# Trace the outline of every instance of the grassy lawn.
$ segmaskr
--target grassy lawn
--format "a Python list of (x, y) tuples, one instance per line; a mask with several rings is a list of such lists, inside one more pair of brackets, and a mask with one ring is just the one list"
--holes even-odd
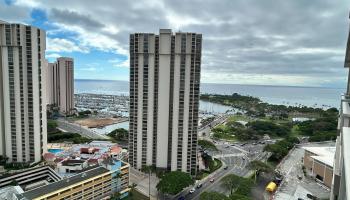
[(212, 130), (214, 134), (213, 135), (214, 138), (218, 139), (222, 139), (226, 140), (235, 141), (236, 139), (232, 133), (231, 135), (229, 128), (226, 126), (222, 124), (221, 124), (219, 125), (218, 125), (213, 129)]
[(141, 193), (134, 189), (133, 188), (130, 192), (128, 197), (123, 199), (127, 200), (148, 200), (149, 198)]
[(223, 139), (228, 141), (232, 141), (231, 142), (238, 140), (235, 138), (235, 136), (225, 133), (214, 133), (213, 136), (214, 138), (219, 139)]
[(210, 173), (211, 173), (218, 169), (222, 166), (222, 162), (218, 159), (215, 158), (212, 163), (211, 162), (209, 167), (210, 169)]
[(198, 172), (198, 173), (196, 177), (197, 180), (200, 180), (208, 176), (209, 174), (209, 173), (205, 171), (202, 171)]
[(222, 162), (218, 159), (213, 159), (215, 160), (211, 160), (211, 162), (209, 164), (209, 170), (202, 170), (197, 174), (196, 179), (199, 180), (200, 180), (206, 177), (218, 169), (222, 166)]
[(262, 118), (256, 119), (259, 120), (271, 122), (277, 123), (278, 124), (282, 124), (287, 122), (291, 122), (292, 120), (292, 118), (280, 119), (273, 119), (270, 117), (266, 117)]
[(228, 120), (229, 121), (243, 121), (250, 122), (252, 119), (244, 115), (233, 115), (229, 117)]
[(291, 134), (290, 135), (294, 137), (296, 137), (300, 136), (300, 132), (298, 126), (299, 125), (294, 125), (291, 130)]

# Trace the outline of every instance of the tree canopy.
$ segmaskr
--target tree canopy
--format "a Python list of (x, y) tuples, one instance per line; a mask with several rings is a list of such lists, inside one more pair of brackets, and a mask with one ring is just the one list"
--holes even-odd
[(234, 174), (231, 174), (227, 175), (221, 179), (221, 185), (228, 190), (229, 190), (231, 195), (233, 194), (234, 190), (236, 190), (240, 184), (242, 180), (242, 178)]
[(288, 137), (284, 139), (273, 144), (266, 145), (264, 148), (264, 150), (272, 153), (272, 154), (269, 159), (269, 160), (278, 161), (280, 160), (288, 154), (288, 152), (295, 144), (299, 142), (299, 140), (295, 137)]
[(265, 121), (257, 120), (258, 121), (249, 122), (247, 125), (247, 127), (253, 130), (260, 135), (269, 134), (267, 135), (280, 136), (285, 136), (289, 134), (291, 128), (285, 125), (282, 125), (274, 123), (269, 121)]
[(194, 182), (194, 181), (189, 174), (184, 172), (178, 171), (174, 171), (166, 173), (161, 178), (159, 182), (156, 187), (158, 191), (162, 192), (161, 193), (174, 195), (178, 193), (184, 189), (185, 188), (195, 183)]
[(120, 128), (116, 129), (107, 134), (110, 138), (111, 137), (116, 140), (120, 140), (127, 141), (128, 139), (128, 130), (127, 130), (123, 128)]
[(262, 162), (262, 161), (255, 160), (251, 162), (250, 161), (249, 168), (255, 170), (262, 172), (270, 172), (274, 169), (271, 166), (266, 163)]
[(207, 191), (203, 192), (200, 196), (200, 200), (230, 200), (230, 198), (229, 198), (223, 194), (222, 193), (214, 192), (208, 192)]
[(218, 150), (214, 144), (210, 141), (206, 140), (198, 140), (198, 145), (202, 147), (203, 148), (210, 149), (216, 151)]

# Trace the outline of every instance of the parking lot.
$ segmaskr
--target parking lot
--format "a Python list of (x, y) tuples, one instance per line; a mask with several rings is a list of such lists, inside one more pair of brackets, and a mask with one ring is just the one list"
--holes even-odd
[(283, 181), (277, 191), (275, 195), (275, 200), (285, 200), (302, 198), (303, 199), (309, 199), (305, 196), (308, 194), (311, 194), (318, 197), (318, 198), (325, 199), (329, 198), (330, 192), (329, 188), (326, 187), (312, 179), (304, 176), (302, 169), (303, 163), (302, 159), (304, 155), (304, 151), (301, 147), (297, 147), (290, 152), (290, 153), (281, 164), (278, 169), (284, 177)]

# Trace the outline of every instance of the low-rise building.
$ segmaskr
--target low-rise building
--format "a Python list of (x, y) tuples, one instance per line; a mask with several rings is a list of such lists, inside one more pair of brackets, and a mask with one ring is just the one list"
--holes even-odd
[(57, 164), (57, 170), (59, 174), (71, 173), (75, 173), (83, 171), (83, 170), (89, 166), (88, 164), (88, 160), (86, 159), (76, 159), (68, 158), (58, 163)]
[(127, 196), (130, 189), (128, 188), (129, 182), (129, 164), (122, 162), (118, 160), (112, 160), (104, 165), (89, 169), (80, 173), (63, 180), (53, 183), (52, 184), (29, 191), (22, 194), (25, 199), (36, 200), (50, 200), (73, 199), (82, 199), (86, 200), (93, 199), (109, 199), (112, 194), (119, 193), (123, 197)]
[(332, 186), (333, 172), (333, 166), (334, 158), (336, 147), (303, 147), (305, 151), (304, 157), (303, 159), (304, 165), (308, 172), (310, 172), (312, 176), (314, 176), (317, 180), (321, 182), (326, 186), (330, 188)]
[(20, 172), (15, 173), (11, 174), (5, 174), (1, 176), (0, 177), (0, 188), (1, 188), (15, 184), (21, 187), (24, 191), (45, 185), (62, 180), (62, 179), (51, 167), (47, 166), (42, 166), (40, 167), (36, 167), (23, 170)]
[[(82, 199), (86, 200), (93, 199), (110, 199), (111, 196), (115, 194), (119, 194), (121, 198), (128, 196), (129, 190), (129, 164), (128, 164), (116, 159), (108, 158), (103, 161), (100, 165), (84, 168), (82, 172), (73, 175), (63, 179), (58, 175), (55, 175), (60, 178), (50, 181), (40, 170), (34, 169), (28, 170), (24, 173), (15, 174), (10, 176), (7, 176), (0, 180), (2, 181), (4, 187), (0, 189), (0, 197), (5, 197), (9, 200), (41, 200)], [(52, 169), (45, 165), (42, 170), (48, 168), (51, 173), (56, 174)], [(19, 185), (15, 187), (10, 186), (15, 183)], [(28, 188), (28, 182), (32, 186), (37, 186)]]

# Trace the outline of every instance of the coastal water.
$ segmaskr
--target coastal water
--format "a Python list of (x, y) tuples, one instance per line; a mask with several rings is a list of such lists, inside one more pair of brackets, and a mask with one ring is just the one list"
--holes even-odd
[[(340, 96), (346, 89), (323, 88), (313, 87), (297, 87), (275, 86), (242, 85), (228, 84), (211, 84), (203, 83), (201, 86), (201, 94), (224, 94), (228, 95), (234, 93), (238, 93), (244, 95), (248, 95), (260, 98), (262, 101), (274, 104), (293, 105), (302, 105), (327, 108), (330, 107), (339, 107)], [(129, 95), (129, 85), (127, 81), (88, 80), (75, 80), (75, 93), (88, 93), (99, 94), (122, 95)], [(200, 101), (200, 109), (201, 113), (223, 113), (231, 109), (231, 107), (209, 102)], [(92, 130), (101, 134), (106, 134), (118, 128), (124, 128), (128, 130), (129, 122), (124, 122), (122, 123), (114, 124), (100, 128), (94, 128)]]
[[(248, 95), (260, 98), (262, 101), (274, 104), (293, 105), (303, 105), (317, 107), (339, 107), (340, 103), (340, 95), (346, 91), (342, 88), (303, 87), (279, 86), (244, 85), (234, 84), (216, 84), (202, 83), (200, 89), (202, 94), (224, 94), (228, 95), (234, 93), (238, 93), (244, 95)], [(94, 80), (79, 80), (75, 80), (75, 93), (90, 93), (101, 94), (124, 95), (128, 95), (129, 91), (129, 83), (126, 81)], [(220, 105), (202, 102), (200, 104), (200, 109), (209, 111), (227, 110), (227, 108)]]

